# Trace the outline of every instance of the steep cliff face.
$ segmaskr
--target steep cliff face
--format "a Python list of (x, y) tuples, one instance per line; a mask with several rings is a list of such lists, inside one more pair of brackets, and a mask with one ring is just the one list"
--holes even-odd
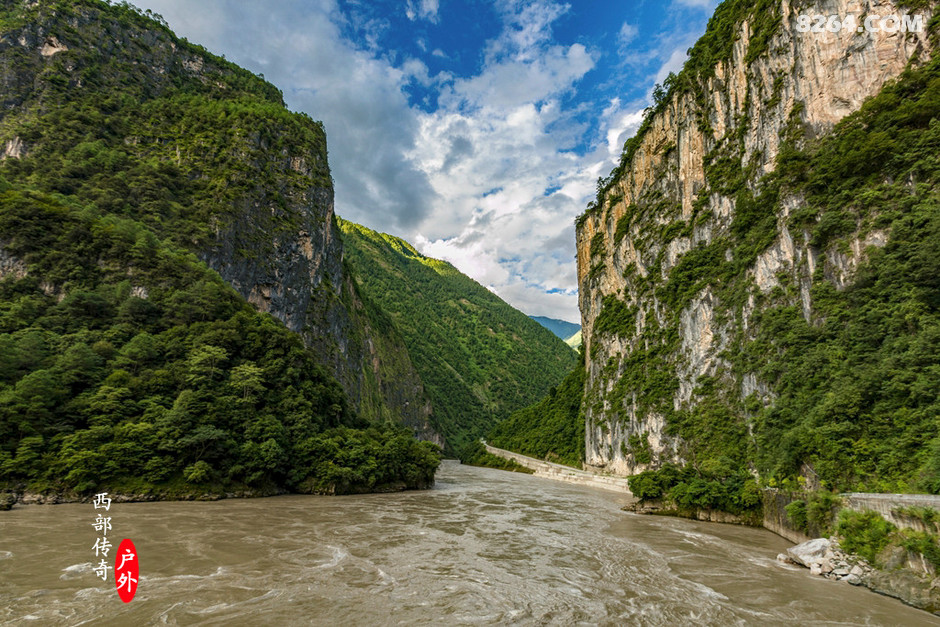
[[(840, 291), (852, 282), (870, 247), (882, 247), (890, 240), (886, 227), (875, 219), (855, 220), (834, 239), (819, 233), (827, 224), (799, 218), (815, 210), (799, 185), (780, 184), (774, 173), (835, 126), (909, 66), (918, 67), (930, 61), (931, 45), (927, 27), (934, 4), (914, 11), (890, 2), (837, 0), (836, 1), (723, 3), (682, 73), (667, 80), (665, 97), (657, 103), (635, 139), (628, 141), (620, 167), (599, 185), (598, 199), (577, 222), (577, 256), (587, 376), (584, 401), (586, 464), (623, 474), (633, 474), (665, 463), (703, 460), (702, 446), (722, 450), (715, 442), (741, 440), (740, 451), (760, 447), (749, 417), (775, 400), (774, 381), (742, 356), (745, 346), (759, 334), (771, 308), (796, 307), (809, 324), (818, 324), (812, 294), (825, 281)], [(923, 14), (923, 32), (798, 32), (795, 21), (800, 13), (847, 16)], [(708, 445), (688, 443), (692, 424), (706, 425)]]
[(94, 205), (104, 213), (122, 214), (145, 224), (160, 236), (194, 252), (260, 311), (271, 314), (300, 336), (341, 384), (365, 417), (402, 420), (425, 438), (435, 439), (421, 385), (399, 336), (383, 332), (367, 314), (343, 260), (343, 245), (335, 221), (325, 133), (320, 123), (286, 110), (279, 91), (261, 78), (180, 39), (165, 26), (127, 7), (107, 7), (91, 0), (67, 4), (5, 1), (0, 49), (0, 169), (12, 180), (28, 182), (37, 189), (64, 194)]

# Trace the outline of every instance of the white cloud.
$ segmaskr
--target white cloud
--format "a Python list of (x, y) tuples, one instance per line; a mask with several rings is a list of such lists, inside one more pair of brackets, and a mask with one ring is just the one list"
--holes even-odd
[(622, 50), (634, 40), (638, 33), (638, 27), (628, 23), (624, 22), (619, 31), (617, 38), (618, 46)]
[(605, 143), (610, 159), (618, 161), (626, 140), (634, 134), (642, 123), (646, 108), (625, 109), (618, 99), (614, 99), (602, 114), (603, 125), (606, 129)]
[(551, 25), (568, 8), (548, 1), (524, 5), (503, 7), (504, 31), (486, 46), (482, 71), (474, 77), (455, 80), (442, 90), (439, 111), (423, 115), (412, 158), (427, 175), (445, 210), (437, 212), (420, 223), (414, 241), (422, 253), (447, 260), (527, 313), (579, 321), (573, 221), (591, 196), (598, 173), (613, 166), (606, 147), (585, 158), (571, 151), (582, 130), (559, 102), (595, 64), (595, 54), (580, 44), (561, 46), (551, 40)]
[[(283, 89), (289, 105), (323, 121), (328, 135), (330, 165), (335, 182), (337, 212), (345, 218), (406, 238), (427, 255), (446, 259), (526, 313), (579, 321), (573, 221), (593, 195), (596, 180), (617, 165), (624, 140), (640, 125), (644, 103), (611, 101), (600, 117), (601, 132), (588, 141), (597, 148), (585, 156), (575, 150), (588, 128), (562, 103), (598, 61), (599, 52), (579, 43), (560, 45), (552, 38), (552, 24), (570, 9), (552, 0), (507, 0), (496, 5), (504, 28), (483, 49), (481, 70), (474, 76), (430, 75), (426, 64), (418, 59), (382, 54), (371, 34), (361, 48), (341, 36), (346, 19), (357, 19), (354, 27), (379, 34), (384, 25), (366, 16), (344, 18), (333, 0), (293, 0), (270, 4), (217, 0), (200, 2), (197, 9), (187, 0), (142, 0), (143, 4), (162, 13), (177, 32), (259, 73)], [(410, 105), (403, 88), (414, 83), (439, 91), (438, 110), (428, 113)], [(410, 19), (436, 21), (440, 13), (439, 0), (411, 0), (406, 6)], [(619, 32), (624, 43), (636, 34), (624, 23)], [(446, 58), (447, 52), (436, 48), (431, 55)]]
[(681, 69), (688, 57), (687, 52), (687, 48), (677, 48), (672, 51), (670, 55), (657, 72), (655, 76), (655, 82), (661, 84), (670, 73), (678, 73)]
[(419, 19), (423, 19), (435, 23), (439, 21), (439, 0), (420, 0), (416, 3), (412, 0), (407, 0), (405, 12), (408, 19), (412, 21)]
[(514, 58), (489, 64), (482, 73), (471, 78), (456, 81), (451, 90), (445, 92), (442, 105), (449, 106), (464, 104), (472, 106), (506, 107), (539, 101), (568, 89), (595, 65), (592, 56), (582, 44), (574, 44), (568, 47), (554, 46), (544, 48), (537, 58)]

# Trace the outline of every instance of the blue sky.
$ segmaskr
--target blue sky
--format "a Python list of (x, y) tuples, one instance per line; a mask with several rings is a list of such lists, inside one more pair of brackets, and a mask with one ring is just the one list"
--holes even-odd
[(490, 0), (284, 0), (257, 3), (242, 0), (140, 0), (134, 4), (161, 14), (177, 33), (265, 77), (281, 89), (289, 107), (323, 121), (327, 132), (330, 164), (336, 188), (336, 211), (340, 216), (407, 239), (425, 254), (449, 261), (524, 312), (579, 322), (573, 222), (592, 197), (598, 176), (606, 176), (616, 164), (624, 141), (637, 129), (654, 84), (681, 67), (686, 51), (702, 33), (717, 0), (618, 1)]

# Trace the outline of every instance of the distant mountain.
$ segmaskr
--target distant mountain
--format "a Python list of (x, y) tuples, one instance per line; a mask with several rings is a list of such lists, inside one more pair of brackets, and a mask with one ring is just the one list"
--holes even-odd
[(562, 382), (575, 365), (576, 355), (555, 335), (446, 262), (425, 257), (405, 241), (340, 219), (347, 261), (364, 298), (375, 303), (385, 311), (401, 335), (432, 405), (432, 423), (436, 431), (444, 436), (448, 450), (458, 453), (514, 411), (532, 404)]
[(534, 320), (549, 330), (565, 342), (580, 330), (580, 325), (562, 320), (539, 316), (529, 316)]
[(573, 349), (578, 351), (582, 343), (582, 333), (579, 327), (576, 333), (569, 337), (570, 338), (565, 339), (565, 343)]

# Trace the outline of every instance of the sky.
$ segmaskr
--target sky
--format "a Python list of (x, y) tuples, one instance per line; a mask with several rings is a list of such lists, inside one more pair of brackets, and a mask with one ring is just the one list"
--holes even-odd
[(688, 49), (703, 32), (718, 0), (577, 0), (567, 3), (548, 0), (207, 0), (136, 0), (134, 4), (162, 15), (176, 33), (258, 74), (279, 87), (290, 110), (304, 112), (325, 124), (337, 215), (409, 241), (425, 255), (447, 260), (524, 313), (578, 322), (574, 221), (595, 194), (597, 180), (617, 166), (624, 141), (637, 130), (655, 84), (682, 66)]

